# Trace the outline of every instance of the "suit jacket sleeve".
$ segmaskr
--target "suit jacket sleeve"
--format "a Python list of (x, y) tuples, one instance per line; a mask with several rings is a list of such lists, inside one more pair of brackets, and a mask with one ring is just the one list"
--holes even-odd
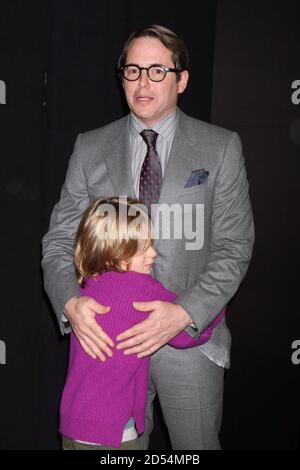
[(89, 200), (85, 175), (83, 169), (84, 161), (84, 156), (81, 151), (81, 136), (79, 135), (76, 141), (73, 153), (70, 159), (65, 181), (61, 191), (60, 200), (55, 206), (52, 213), (48, 233), (43, 237), (42, 244), (42, 249), (43, 255), (42, 262), (42, 266), (44, 274), (44, 286), (57, 316), (62, 334), (71, 330), (62, 320), (63, 309), (66, 303), (69, 299), (80, 295), (79, 286), (77, 282), (73, 260), (73, 249), (74, 239), (82, 213), (89, 206)]
[[(197, 328), (193, 334), (196, 339), (209, 325), (221, 310), (234, 295), (246, 273), (251, 257), (254, 239), (254, 229), (251, 205), (249, 197), (249, 189), (241, 143), (239, 137), (236, 133), (232, 133), (225, 147), (222, 162), (216, 178), (213, 200), (211, 223), (211, 237), (209, 241), (209, 253), (205, 268), (199, 275), (197, 282), (177, 298), (176, 303), (180, 304), (190, 315)], [(192, 329), (188, 327), (188, 331), (192, 333)]]
[[(178, 349), (185, 349), (194, 347), (202, 344), (204, 340), (198, 339), (200, 338), (195, 339), (185, 331), (181, 331), (180, 333), (175, 336), (175, 337), (168, 341), (168, 344)], [(167, 289), (157, 280), (154, 284), (154, 289), (152, 295), (153, 300), (157, 300), (169, 302), (174, 302), (177, 297), (175, 293)]]

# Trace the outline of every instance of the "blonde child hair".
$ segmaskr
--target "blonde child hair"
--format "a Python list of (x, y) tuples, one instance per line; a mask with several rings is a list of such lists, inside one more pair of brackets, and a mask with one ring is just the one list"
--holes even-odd
[[(80, 286), (85, 287), (85, 278), (89, 277), (92, 278), (106, 271), (112, 271), (125, 272), (130, 270), (130, 264), (133, 256), (144, 253), (152, 244), (153, 240), (153, 227), (144, 206), (138, 200), (125, 197), (113, 197), (105, 199), (97, 199), (86, 209), (79, 224), (74, 243), (74, 262), (76, 271), (76, 275)], [(123, 269), (125, 261), (127, 269)]]

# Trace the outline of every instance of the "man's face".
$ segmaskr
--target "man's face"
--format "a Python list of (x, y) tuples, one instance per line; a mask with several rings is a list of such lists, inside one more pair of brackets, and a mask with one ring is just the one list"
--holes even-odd
[[(123, 78), (123, 85), (128, 105), (132, 112), (150, 128), (161, 121), (175, 110), (177, 103), (177, 95), (186, 89), (188, 78), (188, 72), (184, 70), (181, 74), (181, 80), (177, 82), (176, 77), (176, 73), (168, 72), (164, 80), (160, 82), (154, 82), (149, 79), (144, 69), (139, 79), (131, 82)], [(133, 40), (128, 49), (126, 64), (135, 64), (141, 67), (147, 67), (154, 64), (164, 65), (171, 68), (175, 68), (171, 58), (171, 51), (166, 48), (158, 39), (146, 37)]]

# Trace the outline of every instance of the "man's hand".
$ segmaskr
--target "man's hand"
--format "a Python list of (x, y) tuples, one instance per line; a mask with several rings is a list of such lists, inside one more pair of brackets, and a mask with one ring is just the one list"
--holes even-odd
[(128, 330), (117, 336), (117, 341), (123, 341), (116, 346), (117, 349), (125, 349), (124, 354), (136, 354), (140, 357), (148, 356), (156, 351), (167, 343), (171, 339), (193, 322), (189, 315), (180, 305), (168, 302), (158, 301), (150, 302), (136, 302), (133, 304), (134, 308), (140, 311), (152, 311), (147, 319)]
[(112, 356), (112, 352), (109, 346), (113, 347), (114, 343), (98, 324), (95, 319), (96, 314), (105, 314), (109, 312), (110, 307), (104, 306), (98, 303), (90, 297), (82, 296), (84, 297), (73, 297), (65, 304), (64, 312), (68, 319), (75, 334), (86, 353), (94, 359), (98, 357), (103, 363), (106, 359), (104, 353), (111, 357)]

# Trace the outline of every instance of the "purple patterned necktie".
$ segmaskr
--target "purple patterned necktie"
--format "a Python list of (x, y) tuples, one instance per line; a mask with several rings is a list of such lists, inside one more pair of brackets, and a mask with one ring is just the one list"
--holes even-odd
[(158, 133), (152, 130), (144, 130), (140, 133), (147, 146), (147, 152), (141, 169), (139, 193), (139, 198), (143, 204), (147, 206), (149, 215), (151, 215), (151, 204), (157, 204), (159, 200), (160, 192), (162, 181), (162, 177), (161, 162), (156, 150), (156, 142), (158, 135)]

